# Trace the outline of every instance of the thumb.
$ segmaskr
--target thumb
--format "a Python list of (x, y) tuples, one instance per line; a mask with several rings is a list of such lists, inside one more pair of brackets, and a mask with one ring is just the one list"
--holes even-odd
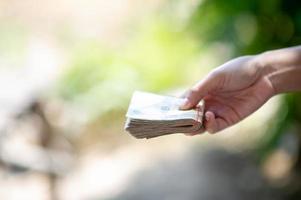
[(180, 109), (185, 110), (190, 109), (196, 106), (202, 98), (203, 98), (211, 91), (215, 88), (216, 88), (216, 83), (218, 82), (215, 75), (210, 74), (205, 78), (200, 81), (196, 84), (186, 93), (185, 98), (186, 99), (184, 103), (180, 106)]

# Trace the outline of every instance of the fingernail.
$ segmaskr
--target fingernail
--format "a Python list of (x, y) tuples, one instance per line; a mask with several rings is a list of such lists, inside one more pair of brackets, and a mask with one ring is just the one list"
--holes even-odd
[(186, 97), (184, 101), (184, 102), (180, 107), (180, 109), (185, 109), (189, 108), (191, 104), (190, 103), (188, 99)]
[(210, 114), (209, 113), (205, 113), (205, 117), (208, 122), (210, 119)]

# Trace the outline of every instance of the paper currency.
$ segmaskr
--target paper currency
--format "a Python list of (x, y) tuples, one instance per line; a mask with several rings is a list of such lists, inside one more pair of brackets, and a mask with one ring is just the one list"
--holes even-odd
[(137, 138), (151, 138), (164, 135), (176, 133), (191, 133), (199, 131), (202, 129), (202, 123), (204, 108), (204, 104), (202, 101), (195, 109), (189, 110), (179, 110), (180, 105), (182, 105), (185, 99), (168, 96), (163, 96), (155, 94), (137, 91), (133, 95), (126, 115), (127, 119), (125, 126), (125, 130), (126, 130), (132, 135)]

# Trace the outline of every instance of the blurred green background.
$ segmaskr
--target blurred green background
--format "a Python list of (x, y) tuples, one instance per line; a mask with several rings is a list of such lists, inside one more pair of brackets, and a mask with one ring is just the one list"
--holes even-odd
[[(210, 135), (191, 137), (176, 135), (146, 141), (136, 140), (123, 131), (126, 110), (133, 91), (140, 90), (178, 96), (212, 69), (232, 58), (243, 55), (258, 54), (268, 50), (299, 45), (301, 41), (301, 2), (290, 0), (247, 0), (243, 1), (233, 0), (224, 1), (220, 0), (149, 0), (145, 1), (129, 0), (98, 1), (88, 0), (64, 1), (2, 0), (0, 4), (0, 74), (1, 134), (0, 157), (1, 163), (0, 199), (82, 199), (255, 199), (300, 199), (300, 153), (301, 95), (297, 93), (275, 97), (256, 113), (241, 123), (214, 136)], [(225, 169), (236, 169), (239, 175)], [(171, 182), (182, 182), (175, 187)], [(175, 165), (183, 166), (180, 172)], [(230, 186), (224, 188), (222, 182)], [(216, 169), (212, 165), (221, 166)]]

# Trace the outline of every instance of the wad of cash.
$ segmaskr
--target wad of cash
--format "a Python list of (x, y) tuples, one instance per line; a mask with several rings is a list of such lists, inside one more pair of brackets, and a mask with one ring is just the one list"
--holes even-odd
[(204, 103), (202, 100), (199, 104), (195, 109), (189, 110), (180, 110), (179, 107), (183, 104), (184, 100), (183, 98), (179, 98), (168, 96), (163, 96), (155, 94), (137, 91), (133, 95), (126, 115), (127, 119), (125, 126), (125, 130), (129, 132), (133, 136), (136, 138), (151, 138), (164, 135), (176, 133), (191, 133), (200, 131), (202, 129), (202, 125), (204, 108)]

